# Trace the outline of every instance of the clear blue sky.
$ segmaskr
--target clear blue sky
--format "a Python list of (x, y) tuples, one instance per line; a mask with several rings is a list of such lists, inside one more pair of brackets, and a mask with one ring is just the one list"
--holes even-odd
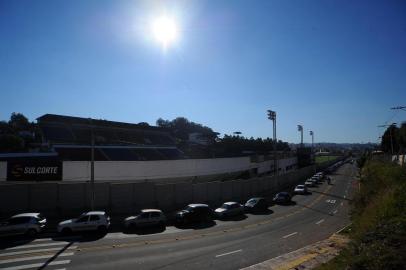
[[(406, 112), (399, 112), (395, 117), (389, 107), (406, 104), (406, 1), (300, 1), (73, 1), (8, 1), (0, 0), (0, 119), (6, 120), (12, 112), (21, 112), (32, 120), (46, 113), (52, 113), (130, 122), (147, 122), (154, 125), (157, 118), (172, 119), (178, 116), (206, 125), (223, 134), (241, 130), (244, 136), (265, 137), (272, 135), (271, 123), (266, 116), (266, 109), (277, 110), (278, 138), (290, 142), (299, 142), (296, 124), (304, 125), (306, 141), (310, 141), (308, 130), (314, 130), (316, 141), (343, 142), (376, 142), (381, 131), (376, 126), (385, 122), (406, 120)], [(151, 37), (147, 21), (164, 13), (173, 16), (179, 27), (179, 40), (164, 51)]]

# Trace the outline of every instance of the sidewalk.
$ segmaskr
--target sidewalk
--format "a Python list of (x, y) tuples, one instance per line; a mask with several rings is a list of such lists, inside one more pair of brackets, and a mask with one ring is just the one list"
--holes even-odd
[(347, 236), (340, 234), (333, 234), (330, 238), (323, 240), (289, 253), (282, 255), (261, 263), (242, 269), (240, 270), (289, 270), (312, 269), (334, 258), (349, 241)]

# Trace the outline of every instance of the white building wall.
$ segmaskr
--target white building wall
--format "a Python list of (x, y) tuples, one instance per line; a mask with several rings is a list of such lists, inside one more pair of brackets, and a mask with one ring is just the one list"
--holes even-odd
[[(138, 180), (153, 179), (187, 177), (201, 176), (235, 172), (248, 170), (250, 167), (250, 157), (241, 157), (239, 158), (200, 159), (172, 160), (150, 161), (99, 161), (95, 162), (95, 180)], [(78, 181), (90, 179), (90, 162), (84, 161), (67, 161), (63, 163), (63, 181)]]

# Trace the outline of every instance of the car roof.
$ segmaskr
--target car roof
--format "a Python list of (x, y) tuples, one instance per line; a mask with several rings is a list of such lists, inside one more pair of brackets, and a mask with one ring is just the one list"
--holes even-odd
[(238, 202), (224, 202), (226, 203), (222, 203), (227, 205), (240, 204)]
[(277, 193), (277, 195), (289, 195), (289, 193), (287, 192), (281, 192)]
[(206, 204), (190, 204), (187, 206), (195, 208), (196, 207), (208, 207), (208, 205)]
[(162, 211), (158, 209), (142, 209), (141, 212), (144, 213), (157, 212), (162, 213)]
[(86, 215), (105, 215), (105, 211), (90, 211), (88, 212), (83, 213)]
[(250, 200), (260, 200), (265, 198), (262, 197), (254, 197), (252, 198), (248, 199)]
[(295, 187), (304, 187), (304, 185), (302, 184), (298, 185)]
[(21, 217), (39, 217), (37, 216), (41, 214), (39, 213), (22, 213), (20, 214), (19, 214), (12, 216), (12, 218)]

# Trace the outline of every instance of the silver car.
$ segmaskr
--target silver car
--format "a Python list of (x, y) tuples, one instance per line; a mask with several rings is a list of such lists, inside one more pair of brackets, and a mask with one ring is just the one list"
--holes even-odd
[(166, 218), (162, 211), (158, 209), (143, 209), (137, 215), (128, 217), (124, 220), (124, 226), (127, 228), (131, 228), (133, 229), (142, 227), (157, 226), (164, 227), (166, 222)]
[(67, 220), (63, 221), (58, 224), (57, 229), (58, 233), (66, 234), (75, 232), (98, 231), (102, 233), (107, 232), (110, 225), (110, 217), (103, 211), (89, 211), (91, 212), (86, 212), (81, 215), (77, 218)]
[(244, 213), (244, 207), (240, 204), (237, 202), (225, 202), (221, 207), (216, 209), (215, 212), (216, 215), (220, 218), (224, 218), (226, 217), (240, 215)]
[(46, 224), (46, 219), (39, 213), (24, 213), (16, 215), (11, 217), (5, 221), (0, 223), (0, 236), (24, 235), (26, 235), (30, 237), (34, 237), (44, 229)]

